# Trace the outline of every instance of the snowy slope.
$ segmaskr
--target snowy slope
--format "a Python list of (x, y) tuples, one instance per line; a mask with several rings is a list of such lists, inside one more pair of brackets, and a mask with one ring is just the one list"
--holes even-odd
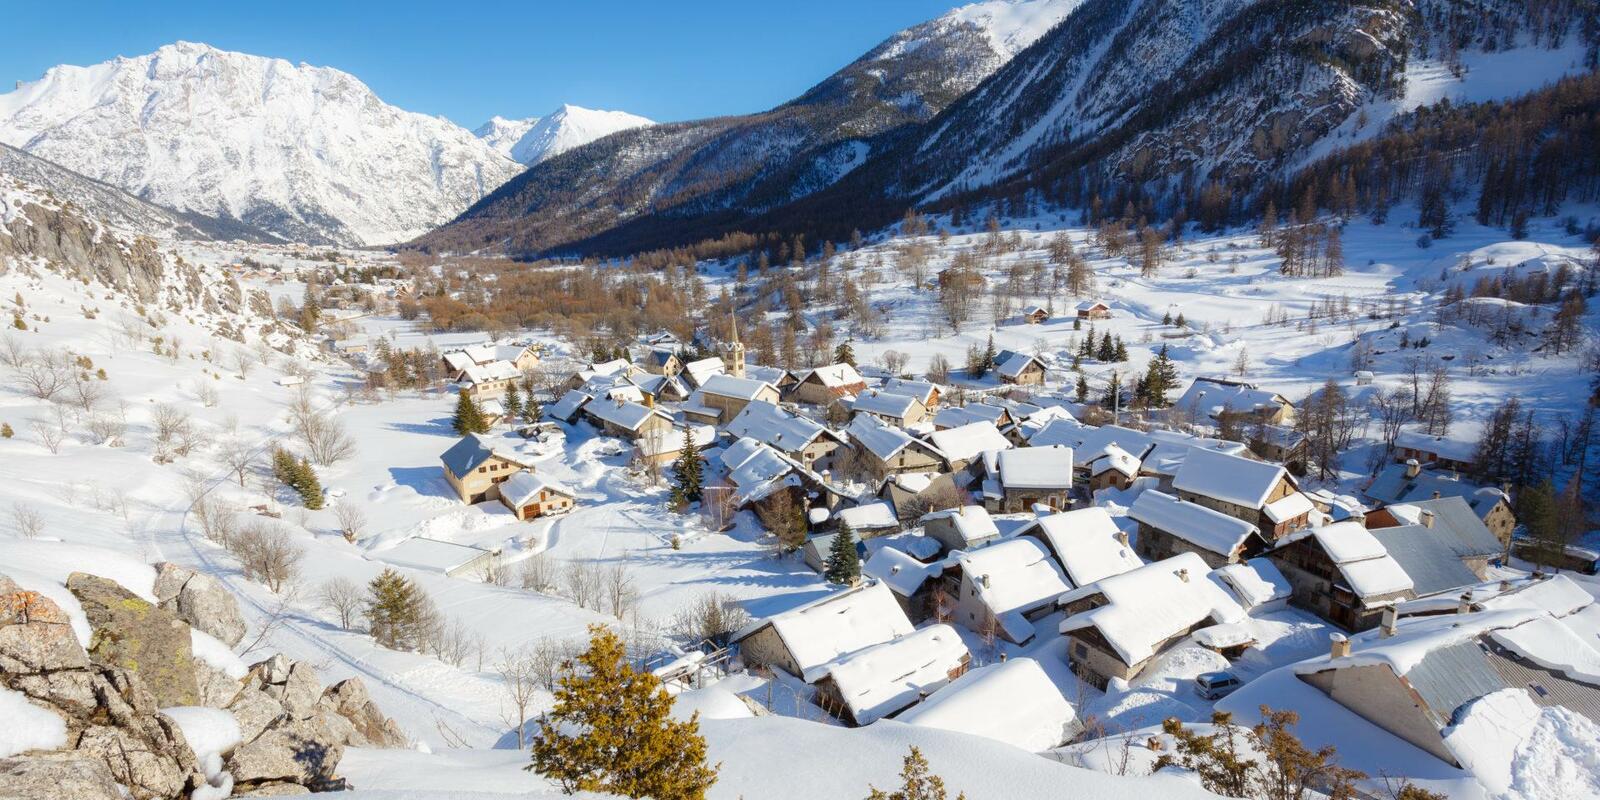
[(473, 132), (497, 151), (522, 164), (531, 165), (616, 132), (654, 124), (653, 120), (620, 111), (595, 110), (567, 104), (543, 117), (531, 117), (519, 120), (510, 120), (496, 116)]
[(361, 80), (340, 71), (179, 42), (145, 55), (84, 67), (61, 65), (0, 98), (0, 141), (171, 208), (242, 221), (295, 241), (373, 244), (404, 240), (449, 218), (515, 174), (518, 166), (460, 127), (444, 119), (408, 112), (383, 103)]

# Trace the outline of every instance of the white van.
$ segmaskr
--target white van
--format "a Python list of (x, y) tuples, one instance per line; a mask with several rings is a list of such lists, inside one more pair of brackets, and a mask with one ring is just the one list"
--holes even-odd
[(1207, 700), (1215, 700), (1223, 698), (1238, 689), (1242, 684), (1238, 677), (1227, 671), (1218, 671), (1201, 674), (1195, 678), (1195, 684), (1196, 690), (1200, 697)]

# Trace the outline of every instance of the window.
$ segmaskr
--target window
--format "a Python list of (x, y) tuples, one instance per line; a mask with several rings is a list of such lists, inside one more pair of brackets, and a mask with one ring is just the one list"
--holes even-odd
[(484, 473), (487, 472), (487, 468), (485, 467), (480, 467), (476, 470), (480, 473)]
[(1074, 657), (1082, 659), (1088, 657), (1088, 648), (1081, 642), (1075, 642), (1073, 646), (1073, 653)]

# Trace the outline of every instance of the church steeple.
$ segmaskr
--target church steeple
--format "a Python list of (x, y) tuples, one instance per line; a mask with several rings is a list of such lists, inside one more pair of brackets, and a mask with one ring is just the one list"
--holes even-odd
[(740, 340), (738, 332), (737, 317), (734, 310), (730, 305), (731, 339), (725, 346), (723, 356), (726, 373), (734, 377), (745, 378), (745, 348)]

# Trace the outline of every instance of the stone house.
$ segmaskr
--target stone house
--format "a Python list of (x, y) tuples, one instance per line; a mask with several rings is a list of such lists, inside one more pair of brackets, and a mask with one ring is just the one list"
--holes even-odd
[(1029, 354), (1003, 350), (996, 359), (995, 373), (1002, 383), (1017, 385), (1041, 385), (1045, 383), (1046, 366), (1039, 358)]
[(858, 395), (866, 391), (866, 382), (854, 367), (845, 363), (839, 363), (813, 369), (801, 375), (796, 384), (788, 390), (791, 396), (799, 402), (825, 406), (842, 397)]
[(1212, 569), (1246, 560), (1265, 549), (1265, 543), (1254, 525), (1203, 506), (1185, 501), (1154, 489), (1141, 492), (1126, 514), (1138, 523), (1137, 552), (1148, 561), (1159, 561), (1184, 553), (1195, 553)]
[(711, 375), (691, 396), (682, 408), (685, 417), (692, 421), (720, 425), (736, 417), (750, 403), (758, 401), (766, 402), (776, 406), (781, 400), (779, 390), (767, 382), (751, 379), (734, 377), (726, 374)]
[(996, 462), (999, 472), (984, 481), (985, 503), (991, 512), (1014, 513), (1030, 511), (1037, 505), (1047, 506), (1054, 511), (1066, 510), (1071, 504), (1070, 495), (1074, 474), (1072, 449), (1061, 445), (1012, 449), (999, 452)]
[(952, 621), (987, 637), (993, 636), (1015, 644), (1024, 644), (1034, 637), (1033, 621), (1054, 612), (1056, 598), (1070, 589), (1062, 568), (1044, 544), (1030, 536), (1005, 540), (962, 553), (957, 559), (960, 570), (960, 584), (956, 593)]
[(736, 438), (750, 438), (768, 445), (799, 462), (808, 469), (820, 472), (831, 471), (835, 465), (835, 452), (849, 446), (844, 436), (806, 417), (790, 413), (775, 405), (764, 401), (755, 401), (746, 405), (742, 411), (728, 422), (724, 430), (729, 435)]
[(906, 428), (921, 424), (929, 418), (928, 408), (920, 400), (913, 396), (890, 393), (886, 391), (869, 390), (856, 396), (850, 407), (851, 413), (855, 416), (866, 414), (871, 415), (897, 427)]
[(914, 437), (902, 430), (884, 424), (868, 415), (854, 419), (846, 430), (852, 448), (864, 471), (878, 479), (908, 473), (936, 473), (944, 470), (945, 456), (929, 443)]
[(1189, 451), (1173, 479), (1172, 486), (1180, 498), (1212, 509), (1255, 525), (1266, 539), (1275, 541), (1308, 525), (1313, 507), (1309, 499), (1299, 492), (1295, 480), (1282, 466), (1201, 448), (1194, 448)]
[(1383, 610), (1399, 601), (1413, 599), (1416, 595), (1412, 579), (1381, 543), (1359, 522), (1348, 520), (1295, 533), (1267, 552), (1267, 556), (1292, 586), (1291, 602), (1347, 630), (1360, 631), (1376, 626)]

